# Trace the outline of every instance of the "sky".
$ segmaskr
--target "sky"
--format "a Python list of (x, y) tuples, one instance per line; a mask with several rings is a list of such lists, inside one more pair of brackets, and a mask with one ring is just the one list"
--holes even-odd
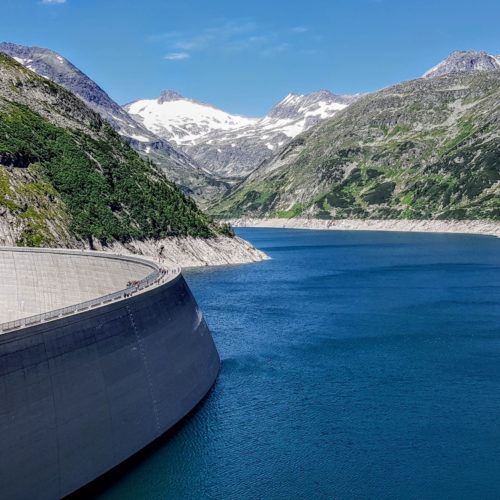
[(173, 89), (186, 96), (210, 103), (232, 113), (260, 117), (288, 93), (306, 93), (321, 89), (343, 94), (372, 91), (405, 80), (416, 78), (455, 50), (481, 50), (500, 55), (500, 2), (496, 0), (436, 0), (432, 1), (406, 0), (163, 0), (0, 0), (2, 19), (0, 23), (0, 40), (49, 48), (62, 54), (104, 88), (120, 105), (139, 98), (156, 98), (163, 89)]

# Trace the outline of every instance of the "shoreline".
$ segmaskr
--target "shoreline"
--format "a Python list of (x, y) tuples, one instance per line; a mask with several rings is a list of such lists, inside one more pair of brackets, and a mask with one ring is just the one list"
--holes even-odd
[(183, 268), (218, 266), (253, 263), (270, 260), (270, 257), (247, 241), (239, 237), (218, 236), (214, 238), (174, 237), (157, 240), (133, 241), (126, 244), (115, 243), (105, 248), (100, 248), (96, 246), (96, 250), (107, 252), (148, 257), (166, 266), (179, 266)]
[(500, 237), (500, 222), (477, 220), (408, 220), (390, 219), (386, 220), (370, 219), (331, 219), (327, 220), (306, 218), (282, 219), (274, 218), (257, 219), (244, 217), (239, 219), (234, 219), (227, 221), (234, 227), (251, 227), (316, 230), (371, 231), (379, 231), (439, 233), (472, 234), (479, 234)]
[[(94, 248), (90, 248), (88, 244), (77, 240), (63, 242), (60, 246), (50, 248), (82, 250), (89, 250), (120, 255), (127, 255), (147, 258), (167, 267), (201, 267), (246, 264), (270, 260), (270, 257), (247, 241), (239, 237), (218, 236), (213, 238), (177, 237), (166, 238), (159, 240), (135, 240), (125, 243), (115, 242), (107, 246), (103, 246), (94, 241)], [(0, 246), (16, 246), (16, 234), (10, 234), (5, 238), (0, 232)]]

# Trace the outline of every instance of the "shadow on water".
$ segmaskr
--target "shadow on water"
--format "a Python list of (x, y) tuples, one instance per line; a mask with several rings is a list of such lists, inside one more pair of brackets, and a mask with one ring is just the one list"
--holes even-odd
[(155, 454), (161, 449), (171, 440), (191, 423), (196, 415), (204, 406), (213, 394), (217, 380), (214, 385), (199, 403), (183, 418), (166, 432), (124, 461), (99, 477), (76, 491), (65, 497), (65, 500), (85, 500), (98, 497), (102, 495), (112, 488), (117, 483), (134, 470), (141, 464)]

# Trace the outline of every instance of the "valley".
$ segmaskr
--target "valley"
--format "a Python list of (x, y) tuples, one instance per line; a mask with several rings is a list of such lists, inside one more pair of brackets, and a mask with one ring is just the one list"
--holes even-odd
[(288, 94), (263, 117), (249, 117), (232, 114), (200, 101), (186, 97), (173, 90), (163, 91), (158, 99), (139, 99), (121, 107), (92, 80), (62, 56), (50, 50), (2, 43), (0, 49), (30, 70), (71, 91), (102, 117), (141, 156), (157, 165), (185, 194), (218, 219), (260, 218), (330, 220), (354, 219), (395, 220), (498, 220), (500, 216), (500, 168), (498, 162), (499, 140), (500, 58), (483, 52), (455, 52), (420, 77), (367, 94), (338, 95), (326, 90), (305, 94)]

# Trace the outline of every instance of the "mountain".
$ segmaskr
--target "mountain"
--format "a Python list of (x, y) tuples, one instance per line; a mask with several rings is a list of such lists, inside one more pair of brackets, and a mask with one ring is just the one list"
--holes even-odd
[(116, 242), (127, 244), (133, 241), (155, 241), (171, 236), (188, 236), (211, 237), (227, 232), (226, 228), (218, 226), (172, 183), (164, 175), (154, 164), (143, 159), (121, 139), (105, 120), (71, 92), (23, 66), (5, 54), (0, 54), (0, 240), (5, 243), (33, 246), (54, 246), (109, 245)]
[(164, 90), (158, 99), (146, 99), (134, 101), (124, 107), (128, 113), (137, 119), (150, 131), (178, 145), (192, 144), (198, 138), (214, 132), (239, 128), (252, 123), (256, 120), (236, 115), (232, 115), (212, 106), (196, 100), (184, 97), (172, 90)]
[(109, 97), (107, 93), (86, 75), (66, 59), (60, 55), (48, 49), (36, 47), (30, 47), (4, 42), (0, 44), (0, 51), (10, 56), (29, 69), (50, 80), (61, 85), (79, 97), (90, 107), (110, 123), (117, 132), (121, 135), (145, 142), (150, 133), (137, 123), (116, 103)]
[(500, 56), (492, 56), (483, 51), (454, 51), (444, 60), (426, 72), (423, 76), (425, 78), (431, 78), (440, 76), (451, 73), (463, 72), (488, 71), (492, 71), (500, 69)]
[(292, 138), (324, 119), (332, 116), (338, 111), (357, 99), (360, 96), (338, 96), (325, 90), (305, 95), (290, 94), (280, 102), (263, 118), (251, 118), (230, 114), (207, 104), (184, 97), (171, 90), (163, 92), (158, 99), (135, 101), (125, 106), (126, 111), (147, 128), (164, 139), (173, 143), (188, 154), (200, 165), (221, 176), (241, 178), (250, 172)]
[(137, 122), (98, 85), (69, 61), (57, 53), (48, 49), (36, 47), (29, 47), (5, 42), (0, 44), (0, 52), (7, 54), (21, 64), (40, 75), (62, 86), (79, 97), (92, 109), (98, 113), (136, 150), (146, 157), (150, 158), (163, 168), (170, 179), (175, 182), (186, 192), (200, 198), (223, 192), (227, 189), (227, 184), (220, 181), (201, 168), (187, 155), (171, 146), (166, 140), (162, 139)]
[(300, 215), (325, 218), (435, 219), (500, 219), (500, 70), (489, 71), (458, 72), (405, 82), (364, 96), (328, 120), (298, 136), (252, 173), (212, 208), (212, 212), (222, 217), (294, 217)]

